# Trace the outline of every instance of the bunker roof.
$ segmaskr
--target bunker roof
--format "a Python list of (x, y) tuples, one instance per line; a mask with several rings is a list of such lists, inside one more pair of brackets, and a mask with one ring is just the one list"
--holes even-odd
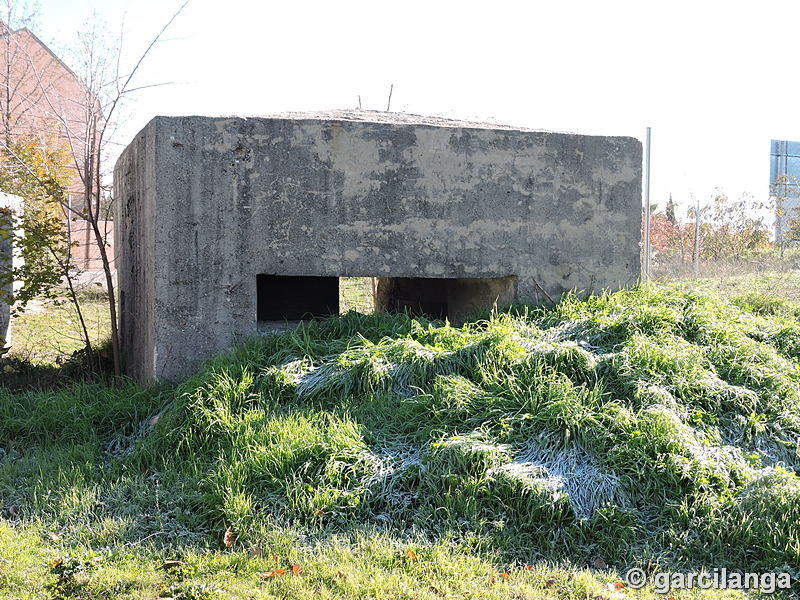
[(545, 130), (514, 126), (485, 121), (474, 121), (454, 119), (436, 116), (427, 116), (402, 112), (393, 112), (369, 110), (328, 110), (324, 111), (317, 111), (301, 112), (295, 111), (264, 115), (258, 115), (257, 118), (269, 118), (293, 120), (343, 121), (366, 122), (403, 125), (420, 125), (440, 127), (467, 128), (498, 130), (508, 130), (532, 132)]

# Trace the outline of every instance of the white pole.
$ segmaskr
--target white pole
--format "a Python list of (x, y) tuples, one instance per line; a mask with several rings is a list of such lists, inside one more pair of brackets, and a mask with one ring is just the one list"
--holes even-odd
[(644, 213), (645, 217), (644, 238), (644, 281), (650, 280), (650, 265), (651, 249), (650, 226), (651, 215), (650, 194), (650, 159), (651, 137), (651, 128), (647, 126), (646, 133), (645, 158), (645, 174), (644, 197), (645, 208)]
[(698, 198), (695, 203), (695, 210), (696, 214), (695, 219), (694, 248), (693, 246), (693, 268), (695, 277), (699, 276), (700, 239), (701, 216), (700, 213), (700, 203)]

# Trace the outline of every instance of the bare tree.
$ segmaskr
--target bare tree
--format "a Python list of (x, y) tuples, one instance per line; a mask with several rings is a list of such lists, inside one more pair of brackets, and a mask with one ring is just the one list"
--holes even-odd
[(107, 237), (108, 232), (100, 227), (103, 214), (103, 205), (109, 191), (104, 170), (109, 144), (112, 140), (114, 120), (123, 100), (132, 93), (142, 88), (133, 86), (134, 79), (143, 63), (169, 27), (191, 0), (185, 0), (143, 51), (128, 73), (121, 72), (121, 43), (114, 47), (108, 43), (96, 19), (91, 21), (88, 29), (79, 36), (82, 76), (86, 90), (83, 111), (84, 118), (79, 131), (65, 121), (61, 122), (68, 135), (68, 143), (84, 188), (85, 208), (84, 215), (93, 232), (104, 272), (111, 324), (112, 352), (115, 376), (119, 377), (122, 371), (113, 265), (108, 253)]

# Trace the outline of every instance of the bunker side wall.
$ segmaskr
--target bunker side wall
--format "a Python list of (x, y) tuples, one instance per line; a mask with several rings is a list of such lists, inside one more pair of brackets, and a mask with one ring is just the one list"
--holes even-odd
[(117, 277), (119, 328), (125, 373), (142, 380), (149, 380), (158, 377), (155, 335), (155, 316), (157, 311), (154, 282), (155, 264), (154, 222), (156, 218), (156, 188), (158, 177), (155, 160), (155, 129), (151, 124), (139, 133), (118, 159), (114, 172), (115, 244), (114, 248)]

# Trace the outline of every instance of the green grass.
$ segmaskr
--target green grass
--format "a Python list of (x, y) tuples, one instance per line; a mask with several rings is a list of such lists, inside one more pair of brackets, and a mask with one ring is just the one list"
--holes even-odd
[[(79, 383), (45, 391), (0, 393), (0, 596), (12, 597), (337, 598), (608, 598), (627, 567), (683, 571), (710, 568), (800, 572), (800, 304), (742, 289), (723, 298), (711, 292), (659, 285), (583, 300), (568, 296), (552, 310), (520, 307), (459, 327), (397, 315), (349, 313), (249, 343), (209, 363), (198, 375), (176, 386), (143, 388), (130, 382), (118, 390), (99, 384)], [(266, 578), (261, 574), (300, 565), (302, 574)], [(623, 589), (625, 597), (658, 597), (651, 586), (641, 593)], [(166, 559), (186, 563), (173, 570), (160, 569)], [(235, 537), (229, 548), (222, 542), (226, 529)], [(701, 596), (676, 591), (675, 598)], [(702, 597), (737, 597), (719, 592)]]
[(764, 272), (753, 274), (728, 277), (708, 278), (682, 281), (675, 283), (686, 289), (697, 289), (714, 293), (727, 298), (734, 298), (738, 296), (746, 296), (757, 295), (764, 298), (800, 302), (800, 270), (781, 272)]
[(368, 314), (374, 311), (372, 284), (372, 278), (364, 277), (342, 277), (340, 280), (340, 307), (342, 313), (346, 313), (350, 310), (354, 310), (363, 314)]
[[(323, 545), (303, 546), (288, 532), (272, 539), (266, 552), (260, 547), (238, 550), (168, 553), (145, 552), (140, 548), (80, 550), (42, 542), (48, 536), (41, 530), (22, 531), (0, 524), (0, 554), (15, 557), (0, 569), (0, 592), (6, 598), (144, 598), (208, 599), (219, 598), (278, 599), (288, 598), (357, 599), (387, 598), (436, 600), (450, 598), (549, 600), (555, 598), (567, 600), (585, 600), (593, 598), (666, 598), (651, 589), (617, 592), (615, 573), (576, 568), (516, 565), (499, 567), (455, 547), (423, 541), (401, 541), (381, 533), (331, 538)], [(735, 592), (700, 592), (696, 590), (680, 594), (681, 599), (699, 598), (730, 599), (743, 597)], [(283, 576), (268, 576), (281, 568), (287, 571)], [(293, 564), (301, 569), (296, 576), (291, 573)], [(174, 567), (164, 568), (178, 559), (181, 563)]]
[[(31, 303), (24, 312), (14, 318), (12, 328), (13, 343), (10, 357), (23, 361), (40, 365), (61, 365), (75, 352), (81, 350), (85, 344), (79, 321), (74, 306), (68, 298), (62, 297), (54, 300), (44, 300)], [(99, 345), (110, 336), (110, 326), (107, 301), (104, 296), (96, 294), (80, 294), (81, 306), (92, 343)]]

